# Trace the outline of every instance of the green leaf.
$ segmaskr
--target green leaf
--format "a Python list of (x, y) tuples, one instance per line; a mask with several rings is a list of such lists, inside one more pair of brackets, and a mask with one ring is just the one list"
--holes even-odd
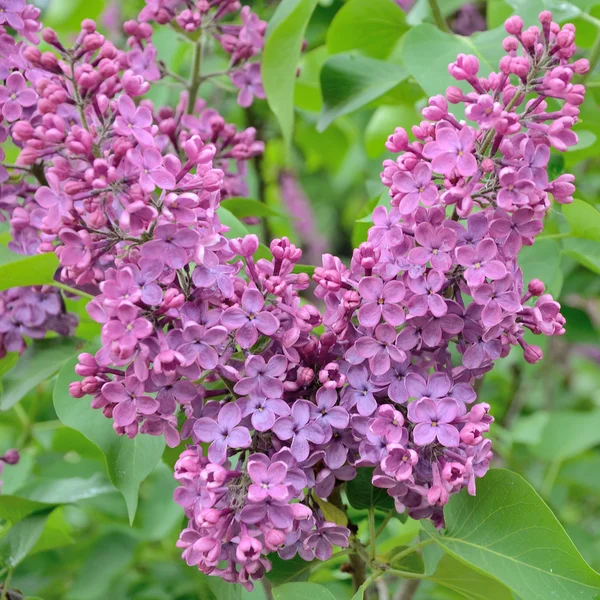
[(476, 497), (468, 495), (465, 490), (451, 498), (444, 511), (446, 526), (445, 534), (440, 536), (432, 525), (425, 524), (426, 531), (451, 555), (500, 581), (524, 600), (546, 600), (553, 598), (564, 600), (593, 600), (600, 592), (600, 576), (587, 565), (555, 516), (531, 486), (520, 475), (501, 469), (491, 470), (478, 484)]
[(272, 569), (267, 574), (267, 578), (275, 585), (281, 585), (285, 583), (289, 583), (295, 581), (306, 581), (309, 577), (311, 569), (315, 561), (309, 562), (305, 561), (298, 555), (289, 560), (282, 560), (277, 553), (273, 553), (269, 558), (272, 564)]
[(387, 59), (403, 34), (408, 28), (406, 24), (404, 12), (400, 8), (393, 0), (349, 0), (337, 13), (330, 25), (327, 34), (327, 45), (330, 55), (351, 50), (357, 50), (366, 55), (374, 58)]
[(582, 239), (565, 239), (563, 242), (563, 254), (572, 258), (587, 268), (595, 273), (600, 274), (600, 242)]
[(54, 391), (54, 406), (59, 419), (65, 425), (80, 432), (103, 451), (111, 481), (124, 497), (127, 506), (130, 522), (134, 519), (137, 507), (139, 486), (153, 470), (161, 457), (165, 446), (164, 438), (141, 434), (132, 439), (117, 435), (112, 426), (112, 421), (103, 416), (101, 411), (92, 409), (89, 404), (89, 399), (73, 399), (69, 392), (69, 384), (80, 379), (73, 371), (78, 359), (74, 358), (65, 363), (58, 376)]
[(48, 253), (31, 256), (25, 256), (15, 253), (0, 245), (0, 291), (15, 287), (39, 285), (51, 284), (53, 282), (55, 273), (59, 266), (58, 258), (52, 253)]
[(114, 492), (114, 488), (101, 473), (97, 473), (88, 479), (77, 477), (62, 479), (39, 479), (19, 490), (19, 496), (27, 499), (54, 505), (72, 503), (104, 494)]
[(524, 246), (521, 250), (519, 256), (519, 265), (523, 272), (524, 281), (526, 286), (534, 278), (541, 279), (546, 285), (547, 291), (558, 298), (562, 284), (562, 273), (560, 268), (561, 262), (561, 250), (558, 241), (551, 239), (540, 239), (535, 242), (533, 246)]
[(49, 517), (49, 512), (42, 514), (35, 514), (16, 524), (0, 539), (0, 563), (10, 568), (17, 566), (29, 553), (38, 541), (42, 534)]
[(30, 515), (37, 512), (48, 510), (49, 508), (48, 504), (26, 499), (19, 496), (9, 495), (0, 495), (0, 518), (8, 521), (14, 524), (24, 519)]
[(348, 520), (346, 513), (336, 506), (322, 499), (313, 492), (312, 496), (314, 500), (318, 505), (326, 520), (342, 526), (347, 526)]
[(324, 586), (313, 583), (289, 583), (282, 585), (273, 588), (273, 596), (274, 600), (335, 600), (333, 594)]
[(317, 0), (283, 0), (277, 7), (268, 27), (261, 65), (262, 79), (269, 106), (277, 118), (287, 145), (291, 143), (294, 119), (294, 90), (296, 82), (297, 70), (305, 31), (312, 14), (317, 4)]
[[(600, 409), (589, 412), (559, 411), (549, 413), (549, 418), (537, 445), (533, 447), (535, 453), (546, 460), (564, 460), (575, 456), (595, 446), (600, 444)], [(561, 442), (557, 443), (558, 438)]]
[(254, 199), (237, 197), (231, 197), (221, 201), (219, 210), (225, 209), (239, 219), (249, 217), (281, 217), (282, 215), (267, 204)]
[(408, 76), (407, 72), (402, 66), (363, 56), (355, 52), (349, 52), (330, 57), (323, 66), (320, 77), (323, 99), (323, 107), (317, 127), (318, 131), (324, 131), (329, 124), (337, 118), (353, 111), (378, 98), (396, 86)]
[(144, 539), (148, 540), (157, 541), (164, 539), (181, 521), (184, 515), (181, 507), (173, 501), (173, 494), (177, 486), (176, 482), (173, 476), (173, 469), (168, 467), (162, 460), (140, 488), (140, 499), (139, 506), (133, 526), (138, 528)]
[(404, 39), (401, 55), (404, 66), (428, 95), (444, 94), (449, 85), (461, 85), (449, 75), (448, 68), (449, 62), (453, 62), (459, 53), (474, 54), (478, 57), (480, 64), (480, 74), (485, 75), (493, 71), (499, 71), (497, 62), (502, 55), (501, 41), (506, 35), (502, 28), (480, 33), (470, 38), (450, 34), (442, 31), (430, 24), (424, 23), (409, 30)]
[(292, 273), (305, 273), (309, 275), (311, 278), (314, 273), (316, 267), (312, 265), (299, 264), (295, 264), (292, 270)]
[(588, 203), (578, 199), (574, 199), (572, 203), (564, 206), (562, 211), (571, 229), (572, 234), (578, 238), (600, 241), (600, 212)]
[(111, 597), (111, 586), (115, 578), (126, 571), (133, 557), (133, 553), (137, 542), (131, 535), (118, 532), (111, 532), (99, 538), (94, 544), (82, 567), (78, 571), (76, 577), (66, 596), (66, 600), (99, 600)]
[(217, 600), (241, 600), (242, 588), (240, 585), (233, 585), (218, 577), (207, 577), (207, 584)]
[(460, 38), (442, 31), (430, 24), (425, 23), (413, 28), (405, 35), (402, 50), (402, 60), (405, 67), (428, 95), (443, 94), (449, 85), (456, 85), (456, 81), (448, 74), (448, 63), (455, 60), (458, 53), (472, 53), (472, 49)]
[(372, 483), (373, 468), (359, 468), (357, 471), (357, 476), (346, 484), (346, 492), (350, 505), (356, 509), (368, 509), (375, 508), (386, 511), (393, 509), (394, 505), (393, 499), (388, 495), (385, 489), (375, 487)]
[[(232, 239), (243, 237), (249, 234), (247, 227), (240, 221), (238, 217), (233, 214), (227, 208), (219, 208), (218, 213), (219, 218), (222, 224), (230, 228), (225, 237)], [(272, 256), (269, 249), (263, 244), (259, 244), (258, 249), (254, 256), (255, 259), (262, 258), (270, 259)]]
[(449, 555), (444, 554), (438, 564), (435, 573), (429, 579), (443, 586), (461, 594), (465, 598), (469, 600), (513, 600), (513, 596), (509, 589), (499, 582), (476, 571)]
[(71, 535), (71, 527), (65, 518), (63, 507), (58, 507), (50, 513), (41, 536), (30, 551), (29, 554), (33, 554), (59, 548), (73, 544), (75, 541)]
[(77, 338), (56, 337), (52, 338), (32, 341), (15, 366), (2, 377), (2, 387), (0, 399), (0, 410), (8, 410), (18, 402), (31, 390), (57, 372), (67, 360), (82, 348), (85, 342)]
[(392, 552), (387, 555), (387, 562), (389, 562), (392, 568), (408, 572), (423, 574), (425, 571), (425, 564), (422, 555), (418, 552), (414, 551), (398, 558), (395, 557), (408, 549), (410, 546), (398, 546)]
[(226, 208), (221, 207), (218, 211), (218, 216), (221, 223), (229, 228), (229, 230), (226, 235), (227, 238), (232, 239), (245, 236), (249, 234), (249, 232), (245, 225), (231, 211)]
[(409, 131), (411, 126), (420, 121), (420, 117), (414, 107), (406, 105), (399, 105), (395, 106), (380, 106), (374, 113), (366, 127), (364, 137), (366, 153), (369, 158), (378, 158), (382, 153), (386, 152), (385, 143), (389, 135), (393, 133), (396, 127), (403, 127)]

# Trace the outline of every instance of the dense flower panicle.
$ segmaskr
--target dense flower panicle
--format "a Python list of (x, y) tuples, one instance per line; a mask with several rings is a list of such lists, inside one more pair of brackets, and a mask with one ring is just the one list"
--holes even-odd
[[(375, 466), (373, 484), (387, 489), (398, 509), (415, 518), (431, 517), (437, 524), (443, 523), (440, 508), (462, 486), (475, 493), (475, 479), (486, 473), (491, 455), (489, 441), (482, 437), (492, 422), (487, 403), (475, 404), (474, 381), (492, 368), (494, 360), (507, 355), (513, 345), (521, 345), (527, 362), (538, 362), (542, 351), (525, 340), (524, 332), (556, 336), (565, 332), (559, 304), (547, 293), (539, 280), (525, 281), (517, 259), (522, 245), (532, 245), (549, 207), (549, 194), (562, 203), (571, 202), (574, 189), (570, 174), (549, 182), (547, 170), (551, 147), (561, 152), (578, 141), (572, 130), (583, 98), (584, 87), (571, 81), (575, 74), (587, 71), (587, 61), (569, 62), (575, 51), (572, 24), (559, 28), (547, 13), (540, 14), (541, 27), (525, 30), (518, 16), (507, 20), (506, 56), (500, 61), (500, 72), (480, 77), (477, 57), (460, 54), (449, 67), (451, 76), (472, 86), (469, 94), (451, 86), (445, 96), (432, 96), (423, 112), (425, 120), (413, 129), (414, 143), (401, 127), (389, 137), (386, 147), (400, 157), (385, 161), (381, 180), (389, 189), (391, 208), (376, 207), (368, 240), (355, 250), (350, 268), (329, 255), (314, 275), (325, 303), (324, 327), (333, 333), (343, 358), (339, 371), (346, 373), (349, 385), (340, 391), (341, 405), (350, 410), (352, 427), (365, 431), (357, 464)], [(460, 122), (449, 111), (449, 104), (465, 105), (466, 120)], [(560, 108), (547, 109), (549, 99), (560, 102)], [(537, 297), (534, 306), (525, 303)]]
[[(559, 28), (542, 12), (542, 32), (509, 18), (500, 72), (482, 79), (476, 57), (459, 54), (449, 73), (474, 88), (468, 95), (457, 87), (430, 99), (412, 142), (401, 127), (388, 139), (387, 148), (401, 156), (385, 162), (381, 180), (390, 190), (390, 208), (376, 207), (367, 241), (355, 249), (349, 266), (329, 254), (315, 271), (316, 296), (324, 301), (324, 314), (298, 296), (310, 286), (309, 276), (295, 271), (303, 252), (285, 237), (260, 248), (257, 236), (230, 239), (219, 215), (221, 199), (245, 192), (245, 161), (264, 151), (252, 128), (239, 131), (201, 101), (183, 93), (176, 108), (156, 107), (143, 96), (153, 82), (166, 75), (153, 47), (151, 23), (173, 23), (191, 35), (204, 26), (231, 58), (232, 80), (240, 89), (241, 105), (262, 94), (254, 58), (261, 47), (266, 25), (236, 1), (148, 0), (137, 21), (125, 23), (129, 51), (118, 50), (86, 19), (72, 48), (65, 48), (50, 29), (42, 33), (56, 54), (6, 41), (0, 48), (6, 92), (0, 91), (4, 130), (21, 149), (17, 169), (6, 170), (0, 207), (10, 222), (14, 249), (22, 253), (55, 252), (60, 262), (60, 279), (96, 293), (87, 311), (102, 326), (100, 350), (80, 355), (70, 393), (76, 398), (92, 396), (91, 405), (113, 421), (117, 435), (163, 435), (171, 448), (190, 438), (174, 470), (180, 486), (174, 496), (190, 519), (178, 542), (189, 565), (249, 588), (272, 567), (267, 555), (276, 551), (281, 558), (329, 559), (335, 546), (348, 546), (350, 530), (327, 521), (319, 505), (361, 468), (373, 467), (373, 485), (386, 489), (399, 511), (443, 525), (443, 508), (450, 495), (466, 487), (472, 495), (491, 461), (489, 404), (477, 403), (473, 384), (516, 344), (522, 346), (527, 362), (539, 361), (542, 352), (524, 339), (524, 332), (557, 336), (565, 331), (560, 308), (539, 280), (525, 282), (517, 260), (521, 246), (533, 244), (552, 196), (559, 202), (569, 202), (574, 189), (570, 174), (548, 181), (549, 147), (562, 151), (577, 142), (572, 129), (585, 90), (570, 79), (588, 68), (584, 61), (569, 62), (574, 52), (572, 25)], [(27, 300), (32, 293), (51, 294), (45, 289), (8, 292), (0, 332), (14, 346), (23, 338), (70, 322), (48, 299), (43, 321)], [(22, 9), (8, 24), (34, 42), (35, 30)], [(448, 111), (449, 103), (465, 103), (467, 121), (459, 121)], [(562, 108), (548, 112), (546, 98), (557, 99)], [(239, 10), (241, 25), (228, 20)]]

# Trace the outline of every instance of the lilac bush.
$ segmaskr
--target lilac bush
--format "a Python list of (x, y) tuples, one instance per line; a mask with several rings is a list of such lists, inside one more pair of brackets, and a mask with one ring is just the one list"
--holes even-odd
[[(73, 398), (92, 397), (91, 405), (113, 421), (116, 434), (164, 436), (171, 448), (189, 440), (175, 466), (176, 500), (189, 519), (177, 542), (188, 565), (250, 589), (272, 567), (268, 555), (326, 560), (351, 542), (349, 529), (324, 517), (325, 502), (339, 504), (339, 490), (363, 468), (373, 468), (372, 484), (387, 491), (398, 512), (444, 527), (443, 506), (464, 487), (473, 495), (493, 456), (486, 434), (493, 420), (487, 403), (478, 400), (474, 384), (517, 344), (530, 364), (543, 356), (524, 334), (562, 335), (565, 323), (558, 305), (539, 280), (525, 281), (518, 261), (520, 248), (532, 245), (553, 198), (562, 204), (572, 201), (573, 176), (547, 177), (550, 148), (562, 151), (578, 142), (573, 128), (585, 91), (571, 80), (588, 69), (587, 60), (574, 61), (574, 26), (554, 24), (548, 11), (540, 13), (540, 27), (525, 29), (519, 17), (508, 18), (499, 71), (482, 77), (476, 56), (460, 54), (448, 72), (467, 87), (450, 86), (445, 96), (432, 96), (411, 136), (398, 127), (385, 146), (399, 157), (384, 162), (381, 180), (389, 190), (389, 205), (375, 208), (368, 240), (355, 249), (349, 266), (328, 253), (314, 272), (316, 305), (300, 298), (312, 282), (298, 266), (303, 252), (286, 238), (272, 240), (266, 249), (254, 234), (231, 239), (218, 207), (223, 199), (247, 193), (246, 164), (265, 149), (252, 127), (239, 131), (196, 96), (201, 78), (230, 76), (242, 107), (263, 96), (259, 59), (267, 25), (246, 7), (231, 1), (148, 0), (137, 20), (125, 23), (127, 50), (117, 49), (86, 19), (73, 45), (66, 48), (51, 29), (41, 31), (54, 53), (37, 48), (38, 10), (17, 2), (1, 13), (4, 25), (26, 38), (29, 44), (3, 33), (1, 63), (6, 84), (0, 90), (2, 129), (20, 149), (18, 161), (3, 172), (2, 210), (11, 224), (12, 250), (26, 254), (54, 252), (60, 261), (59, 282), (93, 292), (88, 314), (102, 326), (100, 350), (80, 355), (71, 391)], [(192, 70), (192, 92), (182, 91), (177, 107), (158, 107), (143, 96), (158, 79), (173, 77), (159, 60), (151, 39), (155, 25), (176, 24), (186, 35), (209, 34), (230, 58), (227, 72), (202, 75)], [(22, 351), (24, 335), (37, 338), (49, 329), (67, 336), (74, 325), (55, 290), (22, 288), (4, 293), (0, 303), (0, 333), (4, 349)]]

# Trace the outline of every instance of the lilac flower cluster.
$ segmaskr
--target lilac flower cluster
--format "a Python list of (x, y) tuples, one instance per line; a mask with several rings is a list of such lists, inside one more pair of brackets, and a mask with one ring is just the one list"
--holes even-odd
[[(517, 258), (522, 245), (532, 245), (549, 207), (549, 193), (562, 204), (572, 201), (573, 177), (565, 174), (550, 182), (546, 171), (552, 146), (561, 152), (578, 141), (573, 130), (585, 89), (572, 81), (574, 75), (588, 71), (587, 60), (569, 63), (575, 51), (573, 25), (558, 26), (547, 11), (540, 14), (541, 27), (524, 30), (521, 18), (513, 17), (506, 21), (505, 57), (500, 61), (500, 72), (480, 77), (478, 58), (461, 54), (449, 67), (450, 75), (473, 88), (468, 94), (452, 86), (445, 96), (430, 97), (422, 122), (413, 128), (414, 143), (403, 128), (397, 128), (385, 146), (400, 157), (385, 161), (381, 180), (389, 189), (391, 208), (376, 207), (367, 242), (356, 249), (349, 269), (333, 256), (325, 256), (324, 267), (316, 270), (317, 293), (327, 304), (324, 322), (344, 351), (340, 369), (350, 383), (340, 393), (341, 405), (349, 410), (354, 431), (362, 424), (365, 438), (361, 443), (359, 464), (376, 465), (372, 484), (387, 489), (398, 509), (416, 518), (430, 517), (439, 525), (448, 496), (466, 486), (474, 495), (476, 478), (486, 473), (491, 455), (489, 440), (482, 438), (492, 421), (487, 403), (475, 404), (474, 381), (492, 368), (494, 361), (508, 354), (512, 345), (521, 345), (526, 361), (536, 363), (542, 356), (541, 349), (526, 342), (524, 331), (547, 335), (563, 335), (565, 321), (556, 302), (537, 279), (525, 283)], [(449, 104), (464, 104), (467, 121), (459, 121), (449, 110)], [(549, 112), (548, 99), (560, 105)]]
[[(9, 219), (12, 238), (8, 247), (21, 254), (55, 252), (60, 260), (62, 281), (95, 287), (106, 278), (107, 269), (114, 268), (114, 258), (152, 238), (159, 223), (188, 228), (211, 209), (212, 196), (246, 195), (245, 161), (263, 152), (264, 144), (256, 140), (254, 128), (239, 131), (199, 99), (186, 111), (191, 95), (183, 91), (178, 108), (155, 107), (146, 99), (135, 105), (134, 98), (147, 92), (150, 84), (164, 75), (152, 44), (152, 27), (146, 22), (126, 22), (129, 51), (119, 50), (96, 31), (94, 22), (86, 19), (73, 46), (66, 49), (51, 29), (44, 30), (43, 37), (59, 54), (38, 50), (39, 10), (20, 1), (12, 1), (2, 8), (0, 31), (0, 105), (0, 140), (9, 137), (21, 150), (16, 164), (0, 166), (1, 197), (0, 208), (2, 220)], [(73, 332), (73, 317), (65, 315), (60, 294), (47, 289), (26, 288), (3, 293), (0, 309), (0, 335), (3, 339), (2, 351), (24, 349), (23, 335), (41, 338), (47, 329), (67, 335)], [(244, 8), (242, 16), (245, 26), (228, 25), (228, 37), (241, 40), (238, 61), (257, 54), (266, 25)], [(225, 11), (214, 4), (204, 10), (211, 22), (236, 8), (230, 1)], [(28, 41), (20, 41), (10, 33), (13, 29)]]
[[(261, 47), (265, 25), (244, 8), (238, 26), (220, 20), (241, 7), (237, 1), (148, 0), (137, 22), (126, 22), (129, 51), (118, 50), (86, 19), (73, 46), (66, 49), (50, 29), (41, 34), (56, 53), (5, 40), (0, 65), (7, 64), (1, 98), (4, 131), (21, 149), (17, 167), (9, 167), (0, 205), (10, 221), (14, 249), (23, 253), (56, 252), (62, 280), (95, 292), (87, 311), (102, 327), (100, 350), (80, 355), (71, 392), (76, 399), (88, 395), (121, 435), (163, 435), (171, 448), (191, 438), (175, 467), (176, 499), (189, 520), (178, 541), (186, 561), (204, 572), (249, 588), (272, 567), (267, 555), (276, 551), (281, 558), (329, 559), (335, 547), (349, 546), (350, 530), (325, 519), (321, 506), (362, 468), (373, 467), (373, 485), (387, 489), (398, 511), (443, 525), (443, 508), (450, 495), (466, 487), (472, 495), (491, 458), (489, 405), (475, 402), (474, 382), (518, 344), (530, 363), (541, 359), (540, 349), (525, 342), (524, 331), (555, 336), (565, 331), (560, 309), (539, 280), (524, 282), (517, 255), (540, 231), (551, 193), (558, 202), (568, 202), (574, 189), (570, 174), (548, 182), (549, 147), (563, 151), (578, 140), (572, 131), (585, 90), (571, 79), (588, 68), (586, 61), (569, 62), (575, 50), (573, 26), (558, 27), (546, 11), (540, 15), (542, 27), (525, 30), (519, 18), (509, 18), (500, 71), (482, 79), (476, 57), (460, 55), (449, 72), (474, 90), (465, 94), (458, 86), (430, 99), (412, 143), (399, 127), (386, 144), (399, 158), (385, 162), (382, 180), (390, 190), (391, 208), (377, 207), (367, 241), (355, 250), (349, 267), (329, 254), (315, 271), (316, 296), (325, 302), (325, 314), (299, 298), (311, 283), (308, 275), (297, 270), (303, 252), (283, 237), (262, 248), (254, 235), (231, 239), (219, 215), (220, 200), (244, 190), (245, 161), (264, 151), (252, 128), (239, 132), (197, 98), (197, 76), (176, 108), (158, 107), (142, 97), (158, 78), (168, 75), (155, 57), (150, 21), (175, 25), (192, 37), (211, 34), (231, 56), (232, 68), (257, 69), (251, 59)], [(450, 114), (448, 103), (464, 103), (467, 123)], [(546, 98), (556, 99), (561, 108), (549, 112)], [(241, 104), (250, 95), (242, 85)]]

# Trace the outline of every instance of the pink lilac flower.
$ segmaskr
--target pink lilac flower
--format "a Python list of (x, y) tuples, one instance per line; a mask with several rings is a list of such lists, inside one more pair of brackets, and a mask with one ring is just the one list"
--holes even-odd
[(465, 126), (457, 133), (453, 127), (443, 127), (438, 129), (436, 141), (428, 143), (424, 149), (425, 156), (433, 159), (431, 166), (433, 171), (447, 175), (455, 168), (460, 176), (466, 177), (474, 175), (477, 170), (477, 162), (473, 153), (474, 147), (475, 134), (472, 128)]
[(267, 336), (273, 335), (279, 326), (278, 320), (269, 312), (263, 310), (265, 303), (263, 296), (258, 290), (250, 288), (245, 291), (241, 299), (241, 307), (233, 307), (229, 308), (223, 313), (222, 322), (230, 331), (236, 330), (236, 340), (242, 348), (249, 348), (255, 344), (260, 333)]
[(194, 423), (194, 433), (200, 441), (209, 442), (208, 457), (213, 463), (220, 464), (225, 461), (228, 448), (238, 449), (250, 447), (251, 441), (250, 433), (247, 428), (239, 425), (242, 419), (242, 414), (239, 407), (234, 403), (229, 403), (222, 407), (216, 420), (209, 417), (201, 417)]
[[(37, 93), (31, 88), (27, 87), (26, 81), (22, 74), (18, 72), (12, 72), (6, 79), (6, 86), (0, 86), (0, 105), (2, 105), (2, 114), (7, 121), (13, 122), (20, 118), (23, 113), (23, 108), (28, 108), (35, 104), (37, 99)], [(0, 24), (2, 15), (13, 15), (14, 13), (9, 12), (10, 7), (3, 13), (0, 9)], [(10, 17), (5, 17), (10, 20)], [(9, 2), (12, 0), (5, 0)]]

